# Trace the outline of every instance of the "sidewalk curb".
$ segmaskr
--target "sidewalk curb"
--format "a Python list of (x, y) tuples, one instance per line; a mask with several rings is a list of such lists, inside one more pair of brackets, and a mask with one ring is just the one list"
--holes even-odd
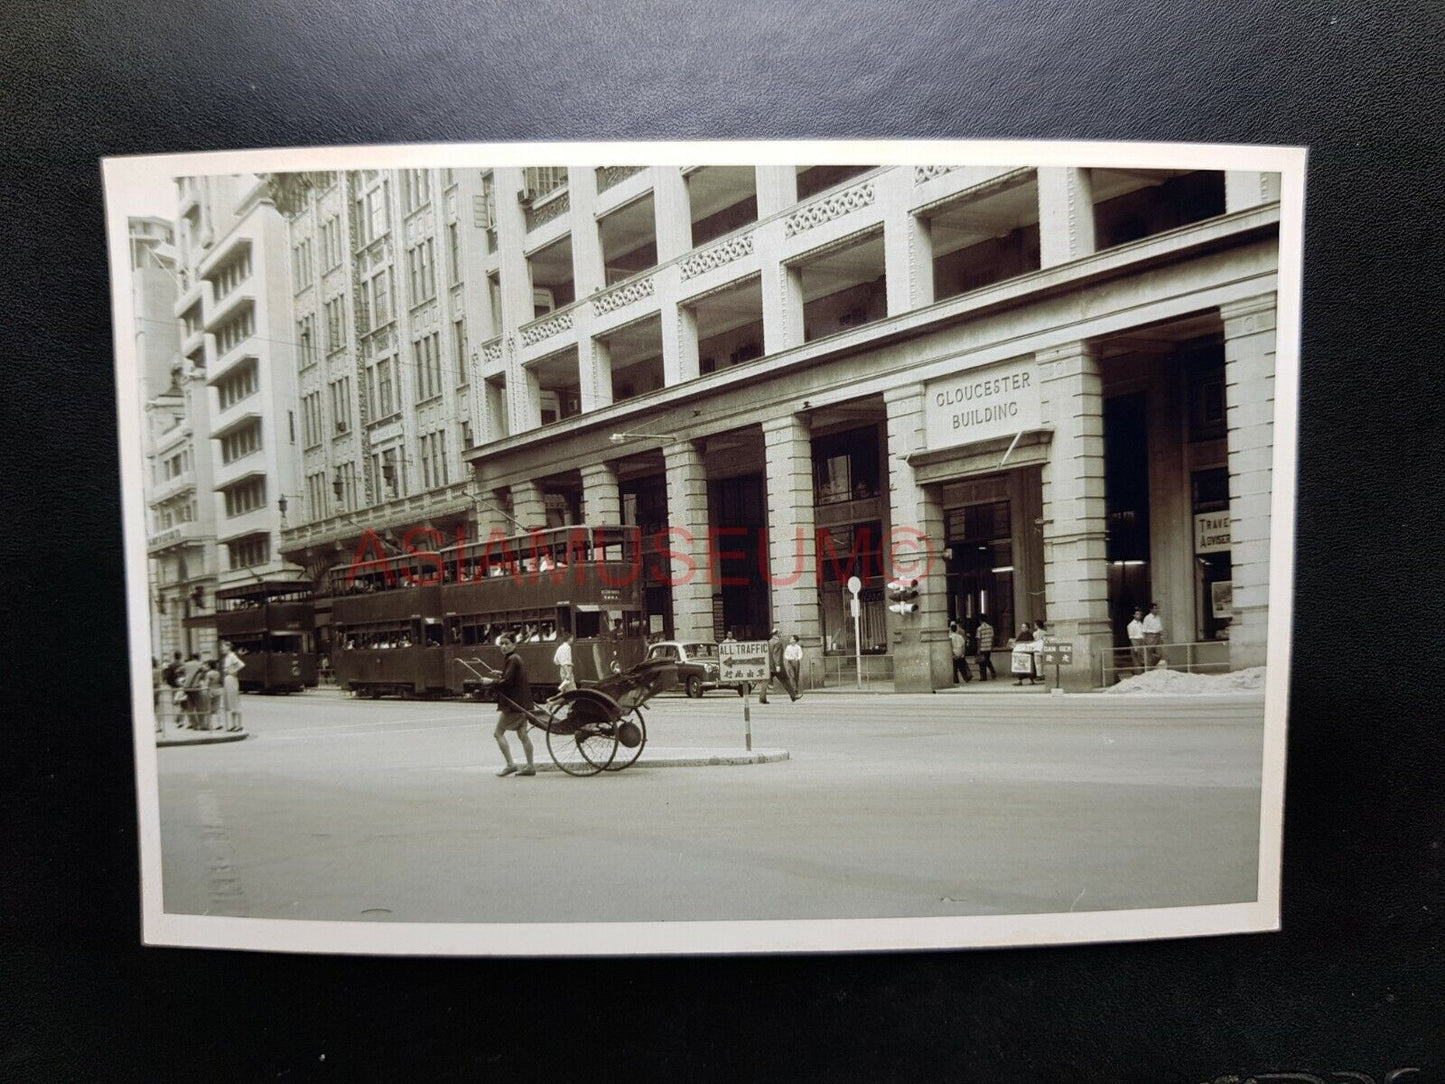
[[(736, 766), (782, 762), (790, 759), (789, 751), (779, 748), (767, 748), (748, 751), (739, 751), (661, 749), (656, 754), (645, 750), (637, 762), (624, 769), (602, 773), (611, 775), (634, 771), (638, 769), (717, 766)], [(559, 768), (549, 760), (537, 758), (534, 765), (537, 772), (563, 774)], [(495, 774), (495, 766), (475, 766), (469, 770)]]
[(201, 732), (191, 736), (169, 738), (163, 737), (157, 738), (156, 747), (172, 747), (179, 746), (220, 744), (240, 741), (246, 739), (250, 733), (244, 729), (238, 732)]

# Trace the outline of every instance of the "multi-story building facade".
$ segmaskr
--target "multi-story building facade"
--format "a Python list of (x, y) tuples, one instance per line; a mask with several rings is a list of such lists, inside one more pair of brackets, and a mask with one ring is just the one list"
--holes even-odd
[(265, 182), (254, 175), (180, 178), (178, 182), (177, 273), (180, 292), (173, 309), (180, 326), (183, 371), (198, 377), (196, 435), (205, 442), (210, 477), (197, 497), (210, 514), (217, 553), (216, 584), (221, 588), (250, 582), (301, 579), (304, 572), (283, 559), (278, 543), (288, 501), (299, 499), (295, 363), (289, 284), (281, 260), (286, 250), (286, 225), (269, 200)]
[(214, 643), (214, 612), (209, 605), (214, 596), (216, 570), (213, 515), (209, 498), (209, 448), (205, 438), (204, 371), (182, 361), (175, 311), (179, 280), (172, 223), (155, 217), (129, 219), (133, 299), (145, 434), (148, 571), (152, 612), (152, 653), (158, 657), (204, 650)]
[[(842, 674), (860, 646), (899, 689), (931, 689), (951, 681), (947, 622), (987, 616), (1002, 638), (1039, 619), (1075, 645), (1074, 683), (1098, 682), (1135, 604), (1160, 601), (1169, 641), (1193, 661), (1242, 666), (1264, 662), (1279, 206), (1277, 176), (1162, 169), (726, 165), (690, 167), (573, 167), (273, 176), (271, 183), (307, 269), (292, 276), (298, 339), (326, 345), (301, 367), (302, 413), (316, 417), (304, 450), (308, 519), (286, 532), (286, 553), (315, 569), (350, 558), (362, 526), (391, 530), (628, 521), (663, 534), (647, 569), (651, 627), (676, 637), (761, 636), (774, 626), (801, 635), (810, 675)], [(921, 579), (918, 613), (891, 614), (883, 601), (887, 577), (910, 570)], [(847, 581), (861, 580), (856, 640)]]

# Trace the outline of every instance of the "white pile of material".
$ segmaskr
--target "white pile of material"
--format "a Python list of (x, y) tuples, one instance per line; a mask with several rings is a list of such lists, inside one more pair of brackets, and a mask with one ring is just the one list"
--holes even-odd
[(1113, 694), (1139, 694), (1172, 696), (1244, 694), (1261, 692), (1264, 687), (1265, 667), (1257, 667), (1231, 672), (1215, 674), (1189, 673), (1184, 671), (1158, 668), (1123, 680), (1104, 691)]

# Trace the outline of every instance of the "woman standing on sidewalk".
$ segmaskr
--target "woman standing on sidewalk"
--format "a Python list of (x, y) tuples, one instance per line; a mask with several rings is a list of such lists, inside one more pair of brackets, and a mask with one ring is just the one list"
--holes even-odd
[(234, 651), (231, 643), (223, 641), (221, 667), (223, 675), (224, 702), (228, 721), (225, 730), (238, 731), (242, 730), (239, 680), (238, 674), (246, 665)]

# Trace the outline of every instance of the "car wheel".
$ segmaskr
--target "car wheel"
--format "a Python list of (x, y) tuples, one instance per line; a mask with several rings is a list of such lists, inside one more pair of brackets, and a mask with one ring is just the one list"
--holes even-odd
[(701, 679), (697, 675), (691, 675), (686, 680), (685, 689), (687, 697), (695, 699), (702, 697), (703, 691)]

